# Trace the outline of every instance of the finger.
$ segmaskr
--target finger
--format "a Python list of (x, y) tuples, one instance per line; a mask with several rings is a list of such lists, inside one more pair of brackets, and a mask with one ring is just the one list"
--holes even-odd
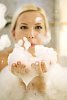
[(19, 71), (21, 67), (21, 62), (19, 61), (17, 61), (17, 67)]
[(45, 62), (41, 62), (41, 68), (43, 73), (46, 72), (47, 72), (47, 68)]
[(17, 66), (16, 63), (13, 63), (11, 67), (11, 72), (14, 73)]
[(25, 64), (21, 64), (22, 69), (23, 68), (26, 68), (26, 65)]
[(37, 67), (40, 66), (40, 63), (36, 61), (35, 64)]
[(34, 64), (36, 63), (32, 63), (31, 66), (32, 69), (34, 69), (36, 65)]
[(17, 61), (17, 65), (21, 65), (21, 62), (19, 61)]
[(17, 67), (16, 63), (14, 63), (13, 62), (12, 67)]
[(25, 72), (28, 73), (30, 72), (30, 69), (28, 68), (26, 68)]
[(42, 72), (41, 67), (41, 62), (35, 62), (36, 66), (36, 71), (37, 69), (38, 73), (41, 73)]
[(25, 64), (21, 64), (21, 68), (20, 72), (21, 74), (25, 74), (26, 65)]

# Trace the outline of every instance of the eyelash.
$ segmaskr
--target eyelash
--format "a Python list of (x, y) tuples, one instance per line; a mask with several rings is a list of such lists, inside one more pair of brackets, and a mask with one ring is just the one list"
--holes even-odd
[(21, 26), (20, 29), (28, 29), (28, 27), (26, 26)]
[[(21, 26), (20, 29), (21, 29), (25, 30), (29, 28), (26, 26)], [(40, 30), (42, 29), (42, 26), (35, 26), (35, 29)]]
[(35, 29), (40, 29), (38, 30), (42, 29), (42, 26), (36, 26)]

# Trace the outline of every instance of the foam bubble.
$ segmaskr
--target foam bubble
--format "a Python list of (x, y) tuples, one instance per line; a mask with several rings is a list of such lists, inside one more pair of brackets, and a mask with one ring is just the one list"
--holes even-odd
[(10, 46), (11, 44), (11, 42), (8, 36), (9, 35), (2, 35), (0, 39), (0, 51), (4, 50), (5, 48)]

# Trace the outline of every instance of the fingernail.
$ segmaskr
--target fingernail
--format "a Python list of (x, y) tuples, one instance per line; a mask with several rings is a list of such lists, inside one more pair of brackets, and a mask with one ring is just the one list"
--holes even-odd
[(17, 65), (15, 64), (14, 62), (12, 65), (13, 67)]
[(16, 63), (19, 65), (22, 63), (19, 61)]
[(39, 62), (34, 63), (37, 65), (39, 65)]

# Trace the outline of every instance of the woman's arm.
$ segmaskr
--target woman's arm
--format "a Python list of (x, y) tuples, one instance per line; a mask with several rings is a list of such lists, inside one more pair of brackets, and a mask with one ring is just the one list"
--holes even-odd
[(11, 50), (13, 49), (9, 48), (3, 51), (0, 51), (0, 72), (8, 63), (7, 62), (9, 53), (13, 51)]

